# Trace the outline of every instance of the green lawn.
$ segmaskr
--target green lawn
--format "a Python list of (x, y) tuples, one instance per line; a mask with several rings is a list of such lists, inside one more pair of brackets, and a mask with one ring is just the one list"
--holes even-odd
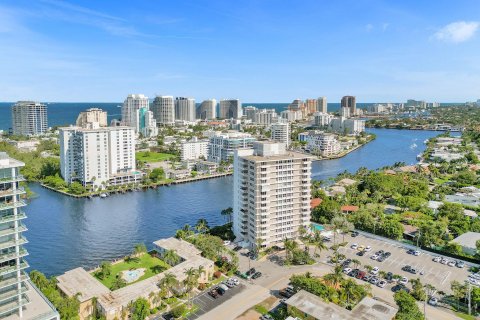
[(455, 312), (455, 315), (463, 319), (468, 320), (474, 320), (477, 318), (474, 316), (463, 313), (459, 312)]
[(111, 287), (118, 274), (122, 271), (133, 269), (141, 268), (145, 268), (145, 274), (136, 281), (137, 282), (148, 278), (154, 275), (164, 271), (171, 267), (165, 262), (155, 257), (153, 257), (147, 253), (139, 257), (131, 260), (122, 262), (112, 265), (112, 271), (109, 277), (102, 280), (98, 277), (96, 273), (92, 274), (103, 284), (109, 288)]
[(147, 151), (145, 152), (136, 152), (136, 159), (139, 160), (149, 162), (158, 162), (168, 160), (174, 157), (175, 157), (175, 155), (166, 153), (162, 153), (152, 152)]

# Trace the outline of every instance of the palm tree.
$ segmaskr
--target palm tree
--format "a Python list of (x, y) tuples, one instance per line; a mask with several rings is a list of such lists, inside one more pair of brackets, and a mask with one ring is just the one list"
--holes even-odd
[(351, 261), (354, 267), (354, 269), (357, 269), (358, 267), (361, 263), (358, 259), (352, 259)]
[(346, 295), (347, 301), (347, 305), (351, 304), (350, 303), (350, 299), (351, 297), (355, 297), (358, 291), (357, 290), (357, 284), (354, 280), (350, 279), (348, 279), (343, 283), (342, 287)]
[(286, 254), (286, 258), (288, 261), (289, 257), (289, 256), (298, 246), (297, 242), (296, 242), (293, 240), (286, 238), (284, 239), (284, 243)]
[(221, 215), (226, 217), (227, 222), (230, 223), (232, 219), (233, 209), (234, 208), (231, 207), (224, 209), (221, 211)]
[(175, 275), (171, 273), (167, 272), (168, 273), (165, 273), (163, 278), (157, 283), (158, 287), (167, 292), (170, 292), (170, 289), (178, 284), (178, 281)]
[(187, 289), (188, 298), (188, 302), (189, 304), (191, 303), (190, 299), (191, 297), (190, 296), (191, 292), (195, 286), (198, 280), (199, 275), (198, 274), (196, 269), (194, 268), (190, 268), (184, 271), (186, 278), (184, 281), (184, 283)]
[(343, 267), (339, 265), (338, 265), (334, 267), (333, 272), (324, 276), (324, 280), (333, 287), (336, 288), (337, 288), (340, 283), (342, 282), (343, 278)]
[(262, 247), (262, 245), (265, 240), (261, 238), (257, 238), (256, 241), (255, 250), (258, 257), (258, 253), (259, 254)]
[(340, 215), (335, 215), (331, 220), (331, 222), (330, 222), (333, 228), (334, 236), (334, 246), (336, 243), (336, 236), (337, 230), (342, 229), (342, 228), (345, 223), (346, 218)]
[[(322, 237), (320, 236), (315, 238), (315, 245), (314, 254), (315, 256), (318, 249), (319, 253), (318, 256), (323, 250), (327, 250), (328, 248), (324, 241)], [(320, 233), (317, 230), (318, 234)]]
[(176, 253), (175, 250), (171, 249), (164, 252), (163, 258), (169, 265), (173, 266), (179, 263), (181, 259)]
[(204, 219), (199, 219), (196, 224), (195, 227), (195, 228), (199, 233), (203, 233), (209, 230), (208, 222)]
[(206, 272), (205, 267), (203, 265), (199, 265), (199, 267), (197, 269), (197, 273), (200, 278), (202, 275), (203, 274), (207, 273)]

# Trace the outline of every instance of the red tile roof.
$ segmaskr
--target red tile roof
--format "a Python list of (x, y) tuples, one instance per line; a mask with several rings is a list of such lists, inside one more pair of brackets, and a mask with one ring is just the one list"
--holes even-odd
[(343, 205), (345, 206), (341, 206), (342, 213), (343, 212), (355, 212), (359, 210), (359, 207), (358, 206), (350, 205)]
[(311, 209), (315, 208), (316, 207), (321, 204), (323, 200), (319, 198), (315, 198), (311, 199)]

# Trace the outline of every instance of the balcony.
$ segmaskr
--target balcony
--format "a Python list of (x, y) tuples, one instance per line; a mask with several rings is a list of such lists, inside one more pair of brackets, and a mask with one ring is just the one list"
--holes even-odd
[(24, 219), (27, 217), (25, 213), (23, 212), (21, 212), (16, 215), (8, 215), (0, 216), (0, 223), (4, 223), (11, 222), (19, 220)]
[(0, 315), (2, 315), (10, 312), (26, 305), (30, 302), (26, 295), (23, 295), (21, 300), (19, 304), (19, 302), (18, 299), (9, 302), (0, 306)]
[(15, 277), (17, 276), (7, 278), (2, 280), (0, 280), (0, 289), (10, 286), (14, 285), (20, 282), (27, 281), (29, 278), (27, 274), (23, 271), (22, 270), (20, 278)]
[(18, 253), (16, 251), (4, 254), (0, 254), (0, 263), (14, 259), (24, 257), (28, 255), (29, 254), (27, 250), (23, 248), (21, 248)]
[(1, 202), (0, 205), (0, 210), (6, 210), (16, 208), (23, 207), (27, 205), (23, 200), (19, 200), (15, 202)]
[(6, 196), (19, 195), (25, 194), (26, 192), (23, 187), (21, 187), (14, 190), (10, 188), (10, 189), (5, 190), (1, 190), (0, 193), (0, 197)]
[[(14, 297), (18, 296), (19, 293), (16, 287), (11, 289), (0, 293), (0, 302), (7, 300)], [(24, 284), (23, 284), (20, 291), (22, 294), (27, 292), (30, 289)]]
[(3, 242), (0, 243), (0, 250), (6, 249), (12, 247), (18, 246), (19, 245), (23, 245), (29, 242), (27, 240), (25, 237), (20, 237), (18, 241), (12, 240), (10, 240)]
[(14, 177), (10, 177), (0, 178), (0, 183), (5, 183), (14, 182), (25, 181), (25, 179), (23, 175), (18, 175)]
[(24, 232), (28, 230), (26, 226), (22, 224), (16, 229), (13, 227), (2, 230), (0, 230), (0, 237), (1, 237), (17, 233), (22, 232)]
[(24, 261), (22, 261), (19, 266), (15, 265), (11, 266), (0, 267), (0, 276), (2, 276), (10, 273), (15, 272), (18, 270), (22, 270), (27, 268), (30, 266)]

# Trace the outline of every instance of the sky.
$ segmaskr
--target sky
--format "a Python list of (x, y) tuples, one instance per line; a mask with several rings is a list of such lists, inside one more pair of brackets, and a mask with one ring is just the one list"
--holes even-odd
[(41, 0), (0, 0), (0, 101), (30, 100), (68, 102), (119, 102), (131, 93), (142, 93), (152, 98), (156, 95), (167, 95), (193, 97), (198, 101), (209, 98), (237, 98), (247, 102), (288, 102), (292, 100), (326, 96), (329, 102), (339, 102), (343, 95), (355, 95), (358, 102), (400, 102), (410, 99), (444, 102), (464, 102), (480, 99), (480, 1), (452, 1), (436, 0), (416, 1), (346, 0), (342, 1), (320, 0), (224, 0), (220, 1), (188, 0), (85, 1)]

